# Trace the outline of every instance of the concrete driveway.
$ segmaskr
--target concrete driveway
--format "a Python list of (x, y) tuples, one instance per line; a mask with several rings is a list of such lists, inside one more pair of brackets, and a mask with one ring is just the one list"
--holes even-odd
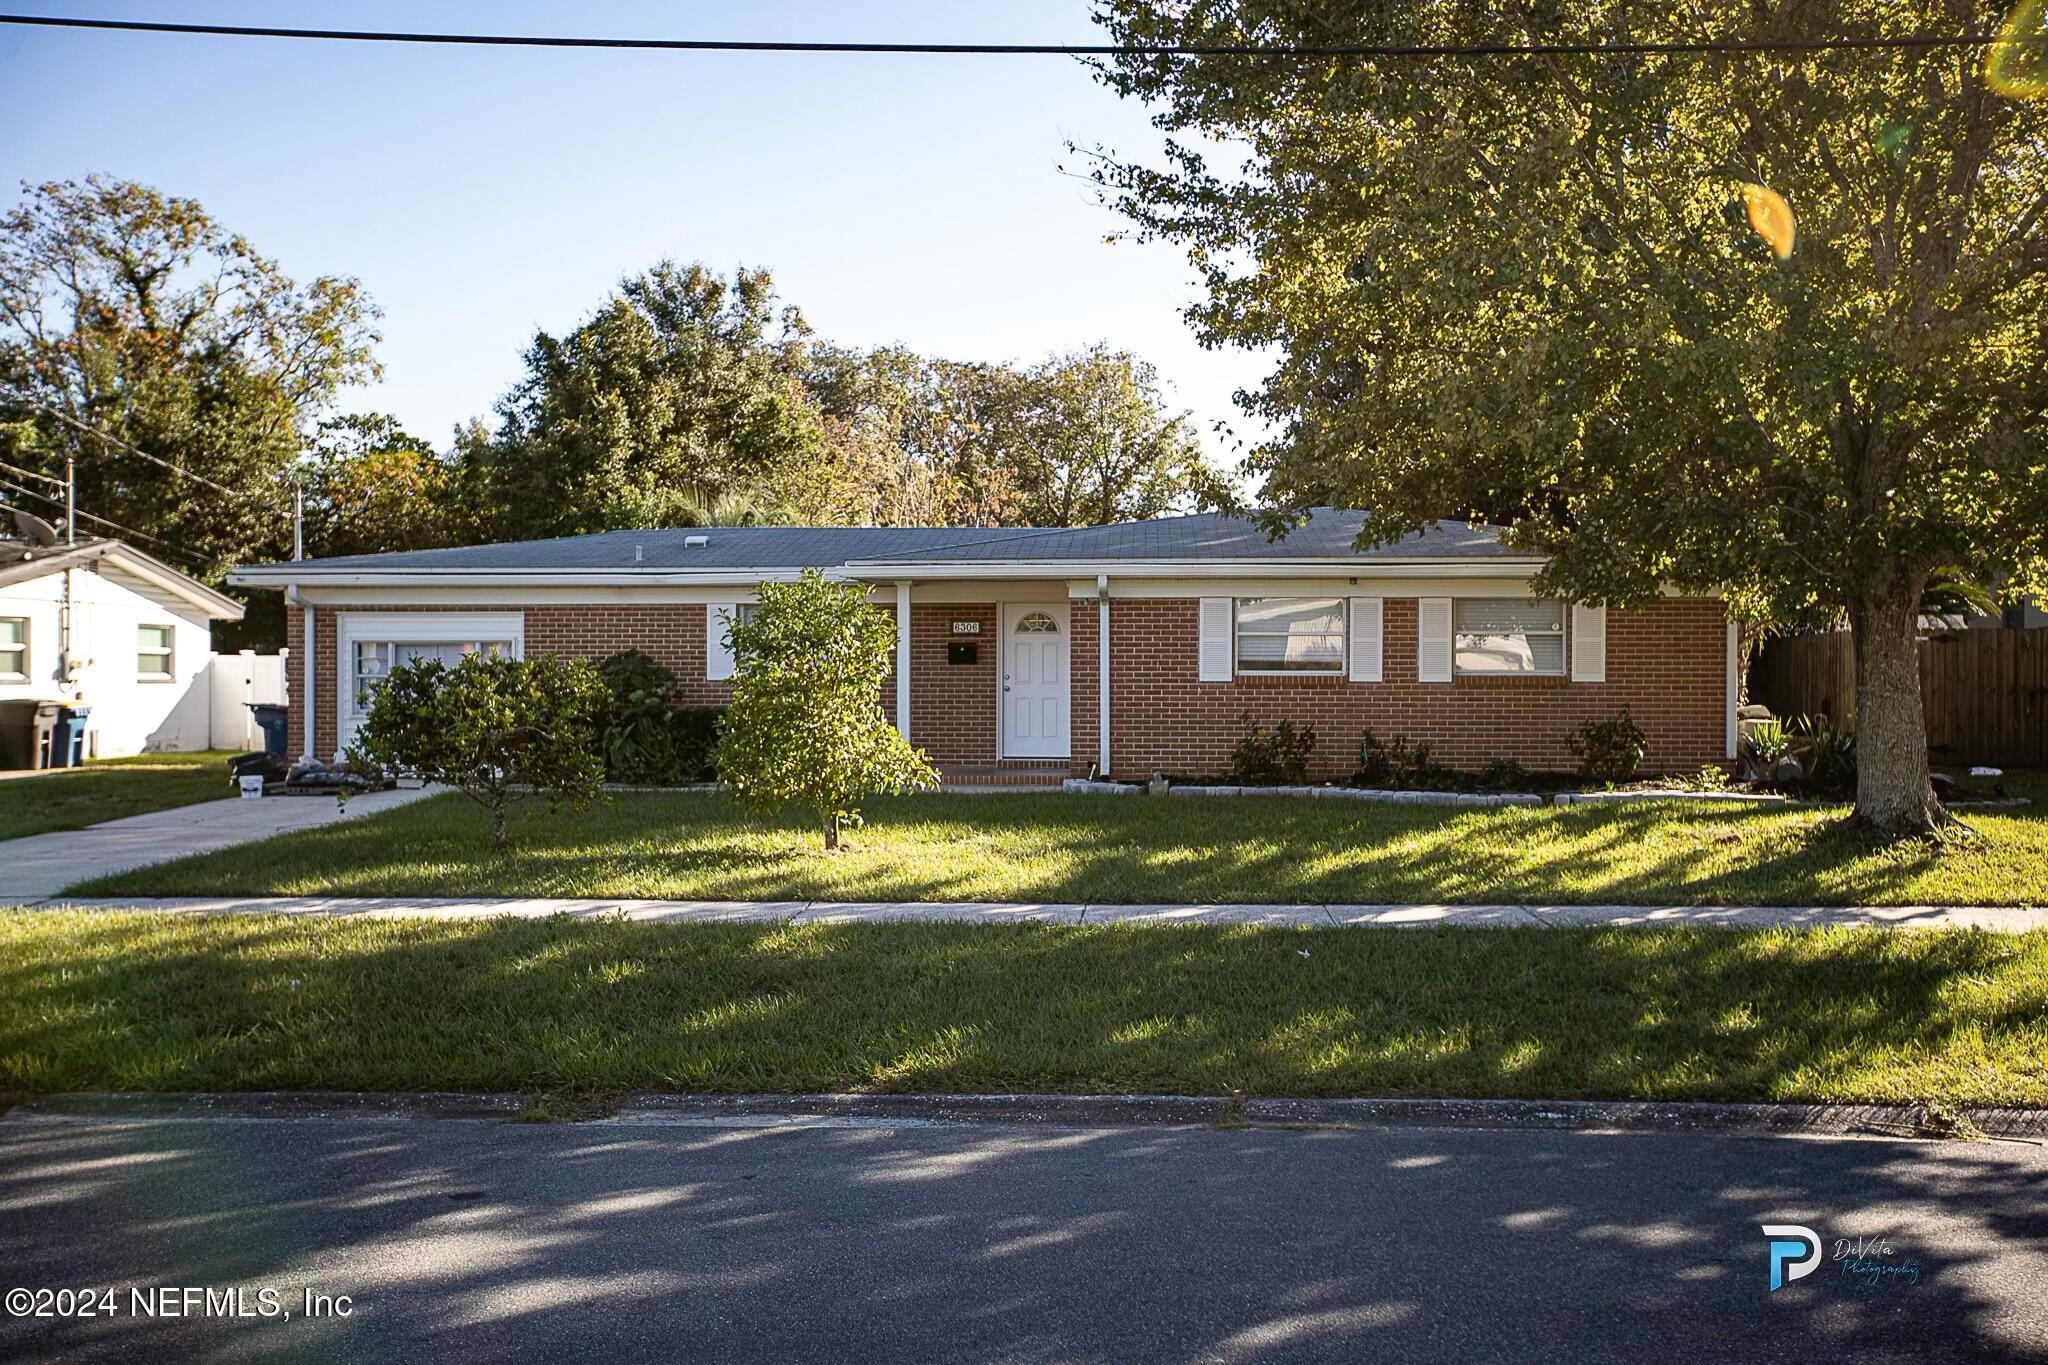
[(434, 795), (430, 789), (394, 789), (351, 797), (345, 818), (332, 796), (272, 796), (250, 800), (230, 798), (132, 816), (76, 830), (59, 831), (0, 842), (0, 904), (43, 900), (80, 881), (368, 814)]
[[(113, 1316), (0, 1320), (0, 1355), (51, 1360), (180, 1359), (743, 1361), (1194, 1361), (2021, 1360), (2048, 1353), (2048, 1153), (2031, 1144), (1430, 1128), (1312, 1129), (648, 1119), (554, 1126), (423, 1118), (60, 1118), (18, 1114), (0, 1120), (0, 1258), (10, 1286), (118, 1287)], [(243, 1288), (251, 1317), (137, 1317), (130, 1290)], [(1804, 1224), (1824, 1242), (1820, 1267), (1775, 1293), (1767, 1292), (1764, 1223)], [(305, 1316), (306, 1289), (349, 1299), (348, 1315)], [(274, 1289), (291, 1318), (253, 1316), (262, 1288)], [(1834, 1257), (1861, 1238), (1861, 1263)]]

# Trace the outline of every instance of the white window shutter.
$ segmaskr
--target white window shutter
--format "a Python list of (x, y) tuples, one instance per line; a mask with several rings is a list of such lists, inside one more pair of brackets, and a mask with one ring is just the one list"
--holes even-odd
[(1383, 646), (1383, 599), (1376, 597), (1352, 597), (1348, 603), (1350, 647), (1349, 676), (1351, 682), (1382, 682)]
[(1573, 604), (1571, 611), (1571, 678), (1573, 682), (1602, 683), (1606, 681), (1605, 666), (1605, 607)]
[(1451, 681), (1453, 649), (1452, 614), (1452, 599), (1445, 597), (1427, 597), (1418, 599), (1417, 675), (1419, 683), (1446, 683)]
[(706, 606), (706, 678), (713, 681), (730, 679), (734, 672), (734, 660), (726, 639), (726, 633), (731, 624), (732, 604), (713, 602)]
[(1207, 597), (1199, 599), (1198, 680), (1204, 682), (1228, 682), (1233, 679), (1234, 629), (1233, 599), (1226, 597)]

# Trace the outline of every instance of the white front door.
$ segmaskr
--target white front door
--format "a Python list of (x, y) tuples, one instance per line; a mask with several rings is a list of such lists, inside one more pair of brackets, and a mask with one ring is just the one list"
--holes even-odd
[(1038, 605), (1008, 603), (1002, 608), (1001, 678), (1002, 758), (1066, 758), (1070, 754), (1068, 639), (1063, 618), (1065, 604)]

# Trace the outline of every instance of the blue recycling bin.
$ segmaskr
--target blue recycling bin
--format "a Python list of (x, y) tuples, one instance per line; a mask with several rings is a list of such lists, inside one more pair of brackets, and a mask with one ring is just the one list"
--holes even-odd
[(273, 757), (282, 758), (286, 755), (288, 743), (288, 714), (286, 705), (279, 703), (246, 703), (251, 711), (255, 723), (264, 734), (264, 752)]
[(87, 704), (59, 705), (51, 733), (49, 767), (77, 767), (83, 765), (91, 709)]

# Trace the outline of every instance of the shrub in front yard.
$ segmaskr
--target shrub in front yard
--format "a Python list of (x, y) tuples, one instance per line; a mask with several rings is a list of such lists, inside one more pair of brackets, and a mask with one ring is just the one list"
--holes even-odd
[(555, 807), (584, 808), (600, 792), (604, 766), (598, 754), (598, 733), (609, 694), (594, 668), (583, 659), (563, 660), (552, 655), (527, 660), (470, 653), (452, 668), (435, 658), (416, 659), (393, 670), (378, 691), (369, 714), (351, 742), (347, 757), (352, 767), (407, 773), (457, 789), (490, 811), (493, 849), (506, 847), (506, 812), (519, 789), (528, 788)]
[(602, 750), (608, 779), (631, 784), (668, 785), (711, 780), (715, 775), (713, 756), (722, 708), (676, 706), (677, 681), (673, 672), (642, 651), (633, 650), (611, 655), (595, 665), (611, 696), (602, 734)]
[(1355, 779), (1363, 787), (1398, 789), (1422, 789), (1442, 787), (1454, 783), (1455, 775), (1431, 759), (1431, 746), (1426, 742), (1410, 743), (1404, 735), (1383, 740), (1367, 730), (1361, 739), (1359, 753), (1360, 769)]
[(727, 629), (735, 663), (732, 700), (717, 747), (717, 767), (736, 801), (753, 813), (772, 814), (788, 802), (807, 806), (817, 814), (826, 850), (837, 850), (842, 826), (860, 821), (856, 803), (865, 795), (935, 788), (939, 779), (921, 750), (914, 750), (885, 717), (879, 702), (880, 689), (890, 673), (895, 649), (895, 624), (869, 604), (861, 586), (832, 583), (816, 570), (806, 570), (795, 582), (762, 585), (754, 617)]
[(1594, 781), (1623, 783), (1635, 775), (1646, 753), (1646, 736), (1633, 720), (1628, 706), (1624, 705), (1614, 716), (1601, 720), (1588, 720), (1569, 737), (1570, 750), (1579, 763), (1580, 775)]
[(1230, 774), (1231, 780), (1241, 785), (1298, 785), (1306, 782), (1309, 762), (1317, 741), (1313, 725), (1296, 726), (1292, 721), (1284, 719), (1271, 726), (1255, 722), (1248, 710), (1240, 719), (1247, 729), (1233, 753)]

